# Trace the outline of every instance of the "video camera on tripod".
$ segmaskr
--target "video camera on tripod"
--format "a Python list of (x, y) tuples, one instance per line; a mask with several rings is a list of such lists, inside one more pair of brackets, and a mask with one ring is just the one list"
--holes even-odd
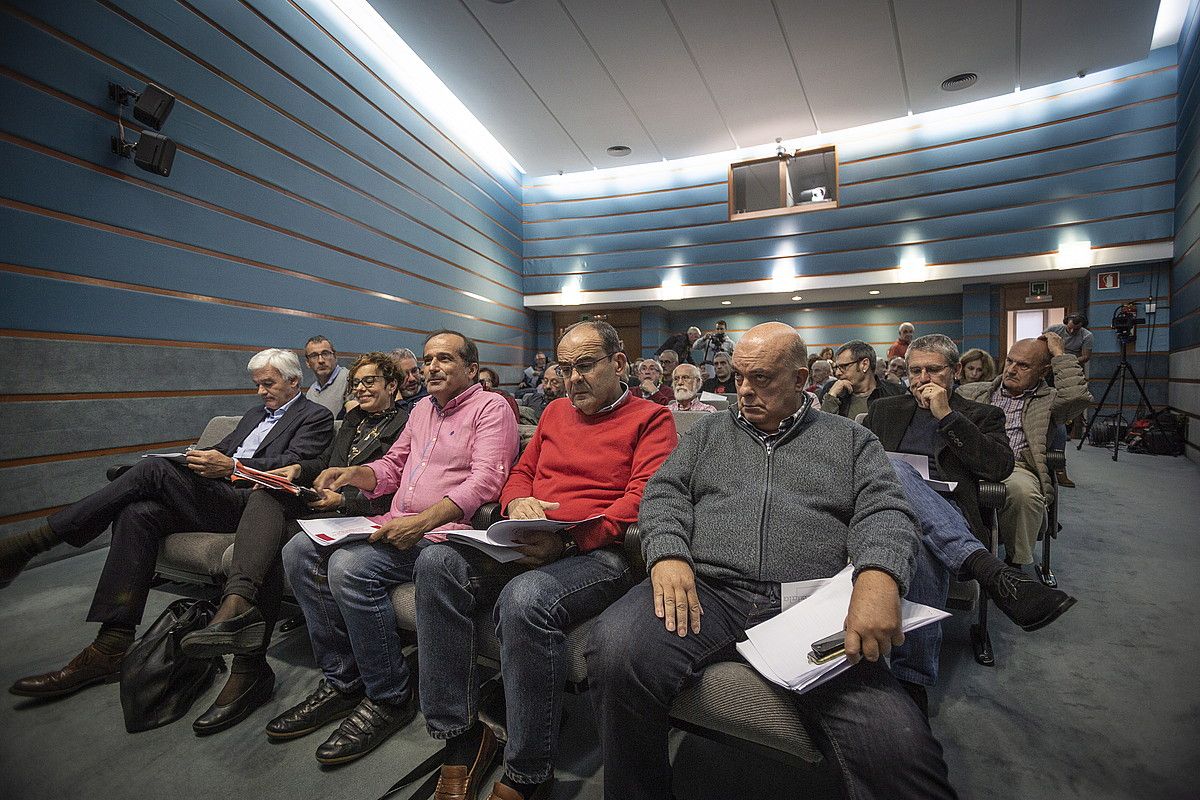
[(1117, 336), (1119, 343), (1126, 344), (1134, 342), (1136, 338), (1136, 325), (1146, 324), (1146, 319), (1137, 317), (1137, 308), (1136, 303), (1129, 302), (1121, 305), (1114, 311), (1111, 325)]

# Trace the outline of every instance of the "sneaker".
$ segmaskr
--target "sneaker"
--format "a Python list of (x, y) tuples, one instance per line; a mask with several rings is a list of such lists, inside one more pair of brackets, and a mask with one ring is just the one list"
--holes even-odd
[(1075, 598), (1060, 590), (1048, 587), (1014, 567), (1005, 567), (984, 588), (997, 607), (1012, 621), (1027, 632), (1035, 631), (1048, 625), (1068, 610), (1076, 602)]

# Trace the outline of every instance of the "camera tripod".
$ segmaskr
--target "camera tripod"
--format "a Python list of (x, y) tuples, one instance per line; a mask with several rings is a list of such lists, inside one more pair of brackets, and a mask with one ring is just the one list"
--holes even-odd
[(1127, 357), (1127, 349), (1130, 342), (1122, 338), (1121, 343), (1121, 360), (1115, 369), (1097, 406), (1085, 427), (1077, 447), (1077, 451), (1082, 449), (1083, 443), (1088, 436), (1111, 390), (1119, 377), (1120, 381), (1118, 393), (1118, 408), (1115, 413), (1103, 415), (1107, 417), (1114, 417), (1113, 453), (1112, 460), (1117, 461), (1122, 437), (1121, 425), (1124, 421), (1123, 412), (1125, 394), (1126, 376), (1132, 379), (1151, 416), (1157, 413), (1147, 396), (1141, 383)]

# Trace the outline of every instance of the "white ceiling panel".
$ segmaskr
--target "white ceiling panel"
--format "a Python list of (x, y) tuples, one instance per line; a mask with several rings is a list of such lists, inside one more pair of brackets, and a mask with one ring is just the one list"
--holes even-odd
[[(1012, 92), (1016, 84), (1016, 0), (895, 0), (896, 23), (912, 109), (917, 113)], [(973, 87), (954, 92), (943, 91), (939, 86), (946, 77), (965, 72), (976, 72), (980, 78)]]
[(499, 4), (484, 0), (465, 0), (466, 4), (539, 96), (553, 111), (559, 121), (593, 164), (608, 166), (611, 159), (605, 152), (608, 146), (621, 144), (641, 153), (655, 152), (653, 144), (612, 80), (557, 0), (525, 0), (510, 4)]
[[(591, 164), (495, 44), (460, 3), (441, 0), (373, 0), (373, 7), (522, 166), (535, 174), (544, 174), (558, 169), (581, 170), (590, 168)], [(557, 165), (546, 169), (545, 164)]]
[(791, 139), (815, 133), (816, 128), (792, 60), (770, 0), (743, 0), (733, 3), (722, 0), (665, 0), (693, 54), (727, 124), (740, 147), (769, 143), (777, 137)]
[[(1088, 73), (1140, 60), (1148, 55), (1159, 6), (1158, 0), (1024, 0), (1021, 7), (1021, 25), (1020, 74), (1022, 86), (1036, 86), (1071, 78), (1081, 70)], [(1086, 25), (1089, 36), (1078, 36), (1079, 28)]]
[(805, 93), (821, 130), (832, 131), (905, 115), (907, 109), (895, 41), (887, 0), (841, 0), (835, 3), (807, 3), (800, 0), (776, 0), (787, 38), (798, 66)]
[[(676, 158), (731, 149), (736, 145), (720, 116), (712, 98), (672, 20), (662, 5), (641, 0), (608, 0), (600, 4), (592, 0), (563, 0), (565, 6), (596, 52), (654, 141), (659, 157)], [(639, 162), (648, 160), (645, 153), (634, 152), (621, 162)]]

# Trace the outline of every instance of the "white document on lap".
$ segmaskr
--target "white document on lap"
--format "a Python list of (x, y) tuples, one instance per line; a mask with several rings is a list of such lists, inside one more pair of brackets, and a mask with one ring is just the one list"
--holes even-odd
[(486, 530), (455, 530), (447, 532), (447, 539), (469, 545), (476, 548), (503, 564), (523, 557), (523, 553), (515, 548), (522, 546), (519, 537), (524, 533), (557, 532), (575, 525), (599, 519), (603, 515), (598, 515), (583, 520), (563, 521), (544, 519), (516, 520), (501, 520), (493, 524)]

